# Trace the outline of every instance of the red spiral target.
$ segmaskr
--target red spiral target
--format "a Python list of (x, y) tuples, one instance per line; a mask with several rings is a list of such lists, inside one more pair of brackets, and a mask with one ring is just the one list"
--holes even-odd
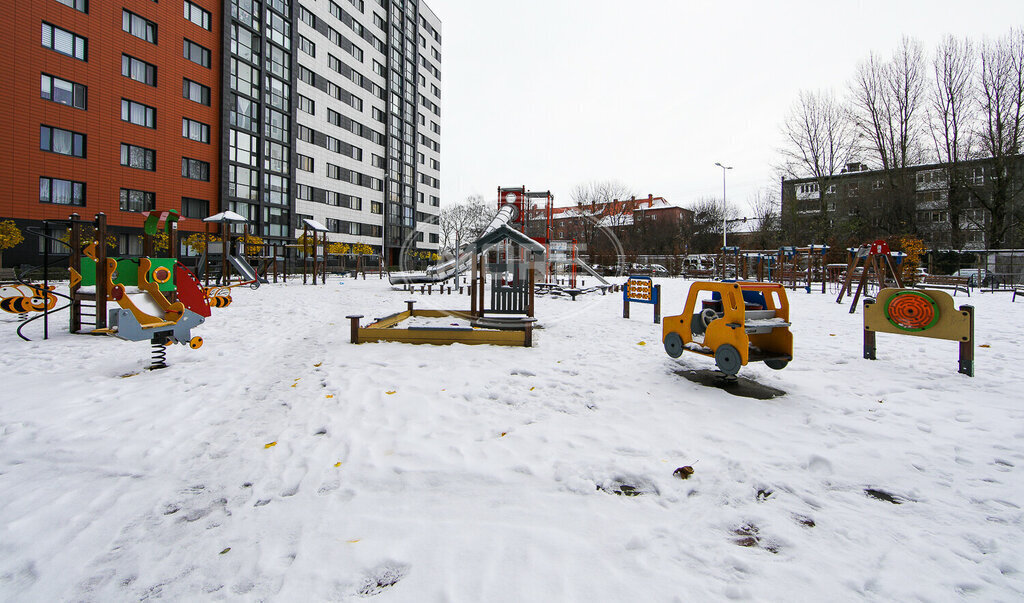
[(892, 296), (886, 304), (886, 315), (891, 324), (904, 331), (923, 331), (929, 329), (938, 321), (940, 313), (937, 305), (933, 298), (923, 292), (905, 291)]

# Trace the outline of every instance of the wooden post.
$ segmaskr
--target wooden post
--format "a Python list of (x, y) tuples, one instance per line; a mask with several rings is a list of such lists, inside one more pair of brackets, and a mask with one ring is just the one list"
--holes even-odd
[(221, 285), (228, 285), (228, 268), (227, 255), (229, 251), (228, 247), (229, 243), (229, 229), (227, 221), (223, 221), (221, 224), (221, 277)]
[(107, 262), (106, 237), (107, 231), (105, 214), (101, 212), (96, 215), (96, 236), (98, 242), (96, 248), (97, 263), (96, 270), (95, 319), (95, 328), (105, 328), (107, 324), (107, 297), (105, 289), (108, 275)]
[(626, 295), (623, 295), (623, 318), (630, 318), (629, 306), (629, 302)]
[(477, 271), (478, 265), (475, 257), (471, 262), (471, 270), (472, 274), (471, 278), (471, 282), (468, 287), (471, 298), (471, 315), (475, 317), (477, 314), (477, 302), (476, 289)]
[(654, 324), (660, 324), (661, 320), (661, 285), (659, 284), (654, 286), (655, 299), (654, 310)]
[(530, 321), (525, 324), (524, 329), (524, 347), (532, 347), (532, 341), (533, 323), (534, 322)]
[(321, 284), (326, 284), (327, 257), (328, 251), (328, 243), (327, 234), (325, 231), (322, 236), (323, 236), (323, 245), (324, 251), (323, 260), (323, 264), (321, 268)]
[(485, 312), (485, 292), (486, 284), (485, 261), (484, 255), (480, 253), (479, 260), (479, 282), (478, 293), (479, 297), (478, 310), (478, 316), (482, 317)]
[(529, 288), (528, 293), (527, 316), (531, 317), (535, 317), (535, 287), (536, 283), (535, 268), (531, 260), (528, 270), (528, 284)]
[(967, 312), (969, 319), (969, 336), (968, 340), (959, 342), (959, 363), (958, 372), (973, 377), (974, 375), (974, 344), (975, 318), (974, 307), (970, 305), (962, 305), (959, 309), (963, 312)]
[(350, 320), (350, 339), (351, 343), (355, 344), (359, 344), (359, 321), (364, 315), (349, 315), (345, 317)]
[(205, 260), (203, 266), (203, 279), (205, 287), (209, 287), (209, 252), (210, 238), (209, 225), (207, 222), (204, 226), (204, 248)]
[[(78, 222), (79, 218), (79, 214), (73, 212), (69, 218), (71, 223), (69, 241), (70, 248), (69, 261), (69, 267), (79, 271), (81, 270), (81, 245), (80, 230)], [(72, 299), (70, 309), (70, 318), (69, 331), (74, 334), (78, 332), (81, 328), (81, 302), (77, 297), (77, 292), (81, 285), (75, 285), (70, 288), (69, 294)], [(44, 244), (49, 244), (48, 240)]]
[(406, 300), (407, 305), (407, 309), (411, 318), (412, 314), (413, 316), (414, 309), (413, 307), (415, 303), (415, 300)]
[[(876, 360), (876, 333), (865, 328), (863, 329), (863, 356), (865, 359)], [(874, 303), (874, 299), (866, 298), (863, 303), (865, 312), (868, 306)]]
[(302, 255), (303, 281), (303, 285), (307, 285), (307, 266), (306, 268), (307, 261), (306, 246), (309, 242), (308, 233), (308, 225), (304, 225), (302, 241), (303, 239), (303, 244), (299, 247), (299, 251)]

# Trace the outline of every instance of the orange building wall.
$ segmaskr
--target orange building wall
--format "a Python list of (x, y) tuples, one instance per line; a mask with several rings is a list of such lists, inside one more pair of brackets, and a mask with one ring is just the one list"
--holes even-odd
[[(180, 209), (182, 196), (207, 200), (212, 214), (219, 206), (220, 70), (221, 9), (216, 0), (193, 0), (211, 13), (211, 32), (183, 18), (183, 0), (124, 0), (117, 2), (90, 0), (88, 15), (52, 0), (25, 0), (7, 5), (5, 25), (15, 31), (0, 37), (0, 56), (6, 58), (0, 66), (0, 218), (63, 219), (75, 211), (87, 220), (104, 211), (110, 225), (142, 227), (141, 215), (119, 210), (119, 189), (132, 188), (155, 193), (156, 210)], [(38, 189), (40, 175), (86, 182), (86, 207), (39, 203)], [(39, 128), (42, 123), (86, 134), (86, 158), (69, 157), (39, 150)], [(40, 98), (40, 74), (44, 72), (88, 86), (86, 111)], [(43, 47), (40, 34), (43, 20), (89, 39), (87, 63)], [(157, 66), (157, 88), (152, 87), (120, 75), (122, 51)], [(120, 144), (124, 142), (156, 150), (156, 172), (120, 166)], [(156, 130), (121, 121), (120, 110), (122, 97), (156, 107)], [(122, 31), (122, 7), (157, 23), (157, 46)], [(181, 120), (185, 116), (210, 125), (210, 145), (181, 137)], [(210, 163), (210, 183), (181, 177), (181, 158), (185, 156)], [(185, 36), (211, 50), (211, 69), (207, 69), (182, 57)], [(182, 97), (183, 76), (211, 88), (211, 107), (196, 103)], [(199, 220), (182, 220), (181, 230), (201, 230)]]

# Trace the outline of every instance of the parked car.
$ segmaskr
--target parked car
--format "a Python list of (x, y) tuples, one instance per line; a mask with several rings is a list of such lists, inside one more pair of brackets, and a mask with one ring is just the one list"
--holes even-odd
[(972, 287), (987, 286), (991, 284), (992, 277), (987, 270), (979, 268), (967, 268), (958, 270), (952, 275), (958, 277), (968, 277), (968, 285)]

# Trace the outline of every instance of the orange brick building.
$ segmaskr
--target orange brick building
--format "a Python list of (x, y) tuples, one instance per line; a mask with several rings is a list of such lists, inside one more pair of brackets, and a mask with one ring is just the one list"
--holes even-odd
[[(0, 204), (0, 219), (13, 218), (21, 226), (38, 226), (43, 219), (65, 219), (74, 211), (89, 220), (99, 212), (106, 213), (112, 232), (120, 236), (118, 253), (134, 252), (143, 221), (139, 211), (177, 209), (186, 217), (202, 217), (219, 210), (222, 9), (214, 0), (165, 1), (123, 0), (115, 3), (98, 0), (29, 0), (8, 5), (7, 26), (14, 29), (0, 39), (0, 53), (7, 58), (0, 66)], [(4, 254), (5, 266), (36, 260), (41, 246), (30, 235), (24, 243)], [(202, 230), (199, 220), (182, 219), (181, 230)]]

